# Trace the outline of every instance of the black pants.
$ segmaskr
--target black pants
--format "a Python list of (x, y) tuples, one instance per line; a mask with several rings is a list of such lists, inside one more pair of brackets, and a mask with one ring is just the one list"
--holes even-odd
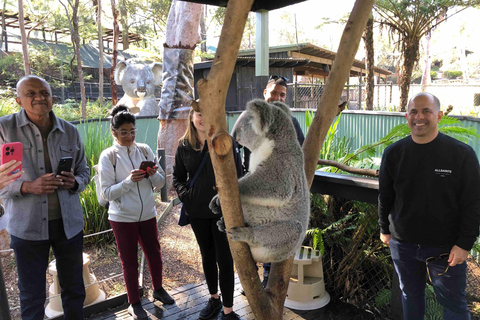
[(198, 219), (189, 217), (190, 222), (199, 246), (202, 257), (203, 268), (205, 277), (210, 294), (216, 294), (218, 291), (218, 281), (219, 279), (224, 307), (233, 307), (234, 281), (234, 273), (233, 262), (227, 238), (225, 233), (219, 231), (216, 222), (221, 218), (220, 214), (218, 218), (206, 219)]
[(18, 285), (20, 292), (21, 315), (23, 320), (42, 320), (44, 316), (44, 305), (46, 298), (46, 276), (50, 247), (52, 248), (56, 259), (56, 264), (61, 290), (61, 296), (65, 319), (83, 319), (83, 303), (85, 299), (85, 290), (82, 271), (83, 263), (82, 249), (83, 245), (83, 231), (72, 238), (66, 239), (61, 219), (49, 221), (49, 240), (41, 241), (30, 241), (11, 236), (11, 247), (15, 252), (18, 274)]

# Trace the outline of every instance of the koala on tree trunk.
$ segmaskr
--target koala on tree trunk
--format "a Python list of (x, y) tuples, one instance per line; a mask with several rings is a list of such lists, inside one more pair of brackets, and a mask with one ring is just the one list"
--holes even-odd
[(146, 65), (138, 63), (132, 63), (125, 61), (120, 61), (116, 66), (114, 75), (116, 84), (121, 85), (125, 93), (123, 97), (118, 101), (117, 105), (123, 104), (129, 108), (131, 112), (140, 116), (147, 115), (159, 115), (159, 108), (154, 94), (156, 85), (157, 87), (162, 83), (162, 64), (158, 63), (153, 63), (149, 65)]
[[(268, 103), (263, 100), (252, 100), (247, 105), (247, 109), (240, 116), (233, 127), (232, 134), (238, 143), (251, 150), (250, 172), (239, 180), (240, 198), (246, 226), (227, 230), (232, 240), (246, 242), (250, 247), (254, 260), (260, 262), (278, 262), (288, 259), (302, 243), (308, 224), (310, 212), (310, 196), (304, 169), (303, 152), (298, 142), (292, 121), (289, 107), (280, 102)], [(210, 207), (213, 212), (220, 213), (218, 195), (211, 200)]]

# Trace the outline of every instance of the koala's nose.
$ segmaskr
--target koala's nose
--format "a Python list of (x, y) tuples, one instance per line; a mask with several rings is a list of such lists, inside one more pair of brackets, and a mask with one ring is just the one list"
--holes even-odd
[(145, 91), (146, 89), (145, 81), (141, 79), (139, 81), (138, 79), (137, 86), (137, 90), (140, 91)]

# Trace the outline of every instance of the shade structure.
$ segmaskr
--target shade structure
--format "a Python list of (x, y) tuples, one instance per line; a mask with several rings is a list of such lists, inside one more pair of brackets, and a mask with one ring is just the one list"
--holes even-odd
[[(277, 9), (305, 1), (306, 0), (274, 0), (276, 1), (268, 0), (255, 0), (252, 6), (251, 11), (267, 10), (273, 10)], [(224, 7), (227, 6), (228, 0), (186, 0), (186, 2), (191, 2), (212, 5)]]

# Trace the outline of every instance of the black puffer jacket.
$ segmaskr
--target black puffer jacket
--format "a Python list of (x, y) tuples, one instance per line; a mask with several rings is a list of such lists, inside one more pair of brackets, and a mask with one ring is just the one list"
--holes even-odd
[[(209, 153), (207, 156), (208, 158), (196, 180), (192, 189), (189, 189), (189, 181), (195, 174), (202, 161), (203, 157), (208, 151), (208, 146), (206, 142), (202, 151), (195, 151), (186, 140), (185, 145), (179, 144), (176, 152), (174, 169), (173, 174), (173, 183), (178, 195), (184, 206), (189, 217), (196, 218), (211, 218), (216, 217), (209, 208), (209, 204), (211, 200), (217, 193), (215, 189), (216, 184), (214, 172)], [(236, 144), (234, 141), (234, 156), (237, 172), (237, 176), (241, 178), (242, 172), (241, 158)]]

